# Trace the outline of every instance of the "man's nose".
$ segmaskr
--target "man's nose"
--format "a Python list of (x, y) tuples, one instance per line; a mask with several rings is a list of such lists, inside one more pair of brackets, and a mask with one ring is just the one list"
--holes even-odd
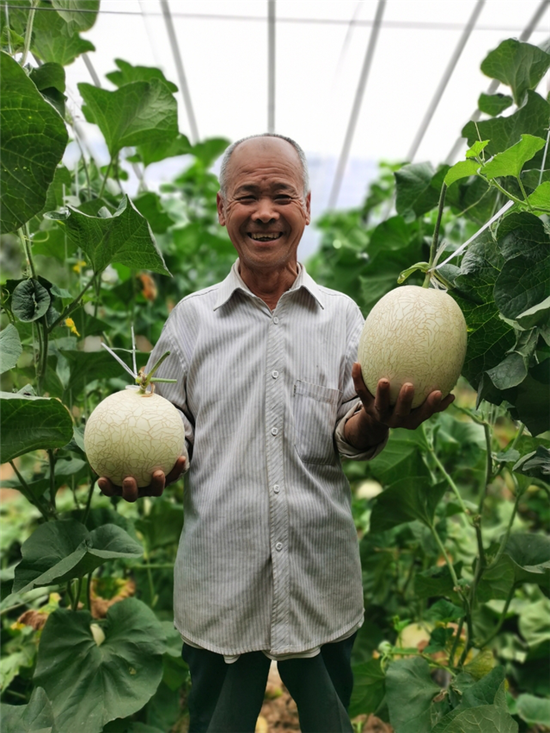
[(278, 213), (272, 201), (269, 197), (263, 197), (258, 200), (253, 216), (253, 220), (258, 220), (264, 223), (267, 223), (278, 218)]

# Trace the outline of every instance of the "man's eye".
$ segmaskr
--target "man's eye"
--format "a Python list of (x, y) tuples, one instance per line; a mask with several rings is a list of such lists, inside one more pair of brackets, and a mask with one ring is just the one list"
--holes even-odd
[(292, 200), (290, 196), (281, 194), (282, 195), (278, 195), (275, 197), (277, 201), (281, 201), (283, 202)]
[(241, 202), (249, 202), (254, 200), (254, 198), (252, 195), (248, 195), (246, 196), (242, 196), (238, 198), (238, 201)]

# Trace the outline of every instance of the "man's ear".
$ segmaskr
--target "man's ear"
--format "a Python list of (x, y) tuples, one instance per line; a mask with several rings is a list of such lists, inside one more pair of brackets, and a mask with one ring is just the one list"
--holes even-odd
[(307, 214), (306, 221), (306, 225), (309, 225), (311, 220), (311, 192), (308, 192), (307, 196), (306, 197), (306, 210)]
[(226, 223), (224, 207), (225, 206), (225, 202), (221, 192), (217, 192), (217, 204), (218, 220), (220, 225), (225, 226)]

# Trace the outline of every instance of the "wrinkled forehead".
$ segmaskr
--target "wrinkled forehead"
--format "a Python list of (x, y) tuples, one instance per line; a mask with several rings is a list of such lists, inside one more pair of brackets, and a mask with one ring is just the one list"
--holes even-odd
[(252, 174), (261, 175), (265, 170), (265, 176), (280, 175), (285, 173), (297, 179), (297, 183), (303, 185), (303, 175), (301, 162), (298, 153), (292, 145), (283, 139), (275, 138), (263, 138), (259, 137), (244, 141), (233, 152), (227, 166), (227, 176), (228, 182), (232, 182), (235, 178)]

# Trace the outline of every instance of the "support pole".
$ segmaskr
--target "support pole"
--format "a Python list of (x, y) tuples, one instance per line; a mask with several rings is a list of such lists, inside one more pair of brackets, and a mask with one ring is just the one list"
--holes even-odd
[(342, 149), (338, 163), (328, 203), (328, 208), (331, 209), (335, 207), (337, 202), (357, 122), (368, 77), (372, 63), (386, 2), (383, 0), (379, 0), (367, 47), (363, 65), (351, 113)]
[[(527, 41), (537, 26), (540, 19), (550, 3), (550, 0), (542, 0), (531, 19), (518, 39), (523, 42)], [(457, 155), (464, 143), (464, 138), (459, 136), (447, 156), (445, 162), (446, 164), (451, 165), (454, 163)], [(499, 87), (500, 83), (497, 79), (493, 79), (487, 89), (486, 94), (490, 95), (494, 94)], [(481, 111), (477, 108), (467, 121), (478, 121), (481, 115)]]
[(434, 95), (426, 111), (423, 119), (410, 148), (406, 158), (408, 162), (413, 162), (415, 156), (443, 95), (447, 85), (454, 71), (466, 44), (474, 28), (486, 0), (478, 0), (463, 32), (439, 83)]
[(199, 135), (190, 94), (175, 31), (168, 0), (160, 0), (161, 7), (176, 68), (179, 83), (183, 97), (190, 128), (190, 138), (192, 144), (196, 144), (199, 139)]
[(275, 102), (276, 42), (276, 0), (268, 0), (268, 121), (267, 128), (269, 133), (275, 133)]

